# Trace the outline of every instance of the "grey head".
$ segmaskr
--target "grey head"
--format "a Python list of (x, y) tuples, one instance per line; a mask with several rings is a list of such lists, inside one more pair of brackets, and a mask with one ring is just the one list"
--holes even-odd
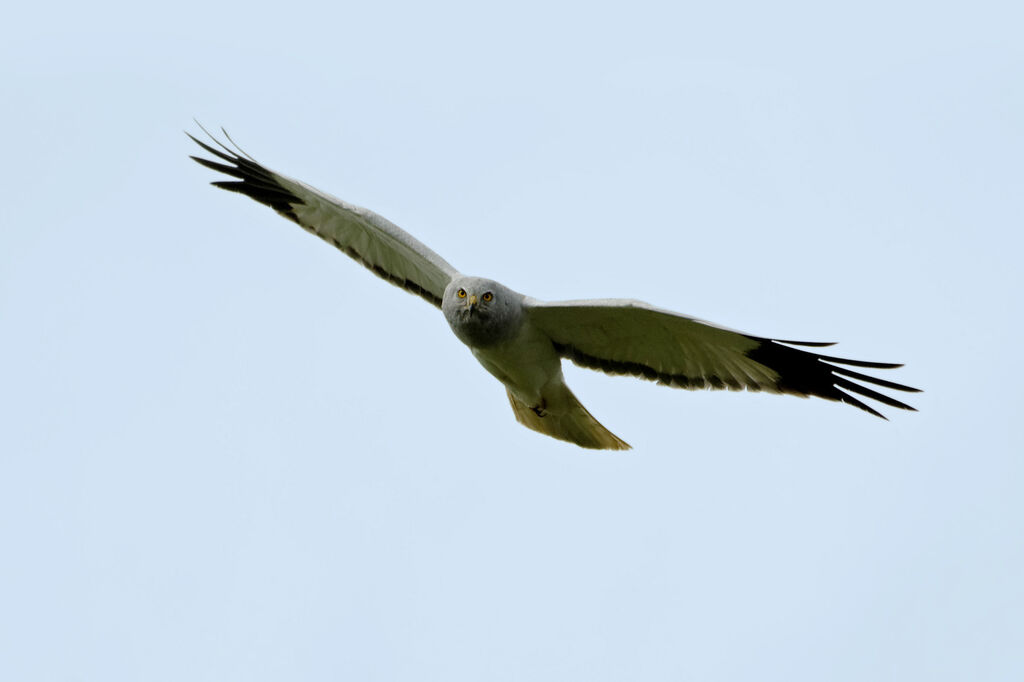
[(461, 341), (472, 348), (484, 348), (496, 345), (514, 338), (522, 325), (524, 296), (497, 282), (485, 278), (461, 276), (453, 279), (446, 287), (442, 301), (442, 311), (452, 330)]

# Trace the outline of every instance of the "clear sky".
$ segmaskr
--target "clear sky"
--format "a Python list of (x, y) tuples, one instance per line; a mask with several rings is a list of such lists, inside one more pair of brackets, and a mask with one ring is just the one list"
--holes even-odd
[[(1024, 450), (1020, 366), (1024, 180), (1024, 20), (1018, 3), (645, 3), (138, 3), (18, 4), (0, 27), (2, 148), (0, 242), (0, 680), (36, 681), (489, 680), (1024, 680)], [(837, 355), (908, 364), (886, 377), (922, 388), (915, 414), (885, 408), (889, 423), (836, 403), (765, 395), (681, 391), (567, 367), (569, 384), (598, 419), (636, 448), (628, 453), (592, 453), (536, 434), (516, 424), (503, 391), (450, 332), (439, 313), (253, 201), (209, 187), (216, 174), (191, 163), (193, 119), (226, 129), (262, 163), (389, 217), (465, 272), (492, 277), (537, 298), (633, 297), (759, 335), (838, 342)]]

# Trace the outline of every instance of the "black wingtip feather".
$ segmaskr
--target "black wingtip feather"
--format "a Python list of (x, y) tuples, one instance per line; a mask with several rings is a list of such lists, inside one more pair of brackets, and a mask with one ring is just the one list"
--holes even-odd
[(233, 139), (225, 128), (221, 126), (221, 130), (230, 143), (234, 146), (238, 153), (242, 154), (244, 156), (250, 161), (254, 163), (257, 163), (254, 157), (253, 157), (246, 152)]
[[(205, 167), (238, 179), (230, 181), (213, 181), (212, 185), (221, 189), (245, 195), (256, 201), (272, 208), (282, 215), (294, 221), (299, 222), (293, 207), (304, 201), (275, 180), (274, 175), (241, 149), (233, 150), (211, 134), (197, 121), (198, 125), (220, 149), (204, 142), (187, 132), (185, 134), (204, 150), (227, 164), (196, 156), (189, 157)], [(228, 136), (232, 144), (238, 145)]]
[(916, 388), (870, 376), (841, 367), (837, 367), (833, 366), (832, 373), (871, 383), (894, 390), (917, 393), (922, 391)]
[(853, 382), (847, 379), (835, 376), (835, 386), (845, 390), (854, 392), (862, 396), (867, 397), (894, 408), (910, 410), (910, 406), (898, 400), (874, 390)]
[(882, 363), (858, 361), (823, 355), (790, 347), (774, 340), (749, 337), (760, 342), (758, 346), (746, 354), (749, 358), (774, 371), (778, 376), (777, 389), (783, 392), (807, 396), (814, 396), (847, 403), (878, 417), (885, 418), (881, 413), (867, 405), (852, 394), (875, 400), (891, 407), (915, 411), (913, 407), (879, 392), (850, 380), (855, 379), (893, 390), (920, 393), (919, 389), (863, 374), (836, 365), (864, 367), (875, 369), (889, 369), (903, 366), (896, 363)]
[(203, 142), (192, 135), (186, 132), (186, 135), (202, 148), (206, 151), (222, 159), (233, 163), (237, 163), (237, 157), (223, 152)]
[(881, 413), (843, 390), (840, 389), (836, 391), (838, 395), (834, 399), (844, 403), (849, 404), (886, 421), (890, 420)]
[(862, 361), (841, 358), (828, 356), (818, 356), (822, 360), (828, 362), (850, 366), (854, 366), (875, 369), (896, 369), (904, 366), (903, 363), (886, 363)]
[(222, 173), (238, 178), (245, 178), (247, 174), (238, 167), (219, 163), (211, 160), (196, 156), (188, 157), (203, 166)]
[(811, 347), (826, 347), (836, 345), (836, 342), (815, 342), (797, 341), (789, 340), (773, 339), (774, 342), (784, 344)]

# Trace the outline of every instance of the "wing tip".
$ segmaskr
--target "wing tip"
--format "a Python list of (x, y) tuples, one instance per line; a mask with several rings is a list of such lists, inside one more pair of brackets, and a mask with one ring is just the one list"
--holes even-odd
[(813, 342), (789, 340), (777, 339), (769, 339), (773, 342), (783, 344), (810, 347), (823, 347), (834, 346), (838, 342)]
[(889, 420), (879, 411), (862, 400), (869, 399), (890, 407), (917, 412), (916, 408), (885, 394), (856, 382), (863, 382), (886, 389), (920, 394), (920, 389), (860, 373), (844, 366), (863, 367), (873, 369), (893, 369), (902, 367), (902, 363), (886, 363), (851, 360), (844, 358), (822, 355), (817, 352), (790, 347), (787, 342), (770, 339), (759, 339), (761, 344), (747, 353), (747, 357), (772, 370), (778, 375), (776, 386), (780, 392), (798, 395), (813, 396), (846, 403), (877, 417)]

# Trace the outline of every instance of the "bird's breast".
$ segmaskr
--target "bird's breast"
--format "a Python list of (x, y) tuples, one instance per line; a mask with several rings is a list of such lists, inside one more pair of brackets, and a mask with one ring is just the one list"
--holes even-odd
[(525, 325), (515, 337), (505, 342), (486, 347), (471, 347), (473, 354), (484, 368), (514, 393), (518, 399), (531, 406), (543, 404), (544, 387), (561, 378), (561, 360), (549, 338), (531, 327)]

